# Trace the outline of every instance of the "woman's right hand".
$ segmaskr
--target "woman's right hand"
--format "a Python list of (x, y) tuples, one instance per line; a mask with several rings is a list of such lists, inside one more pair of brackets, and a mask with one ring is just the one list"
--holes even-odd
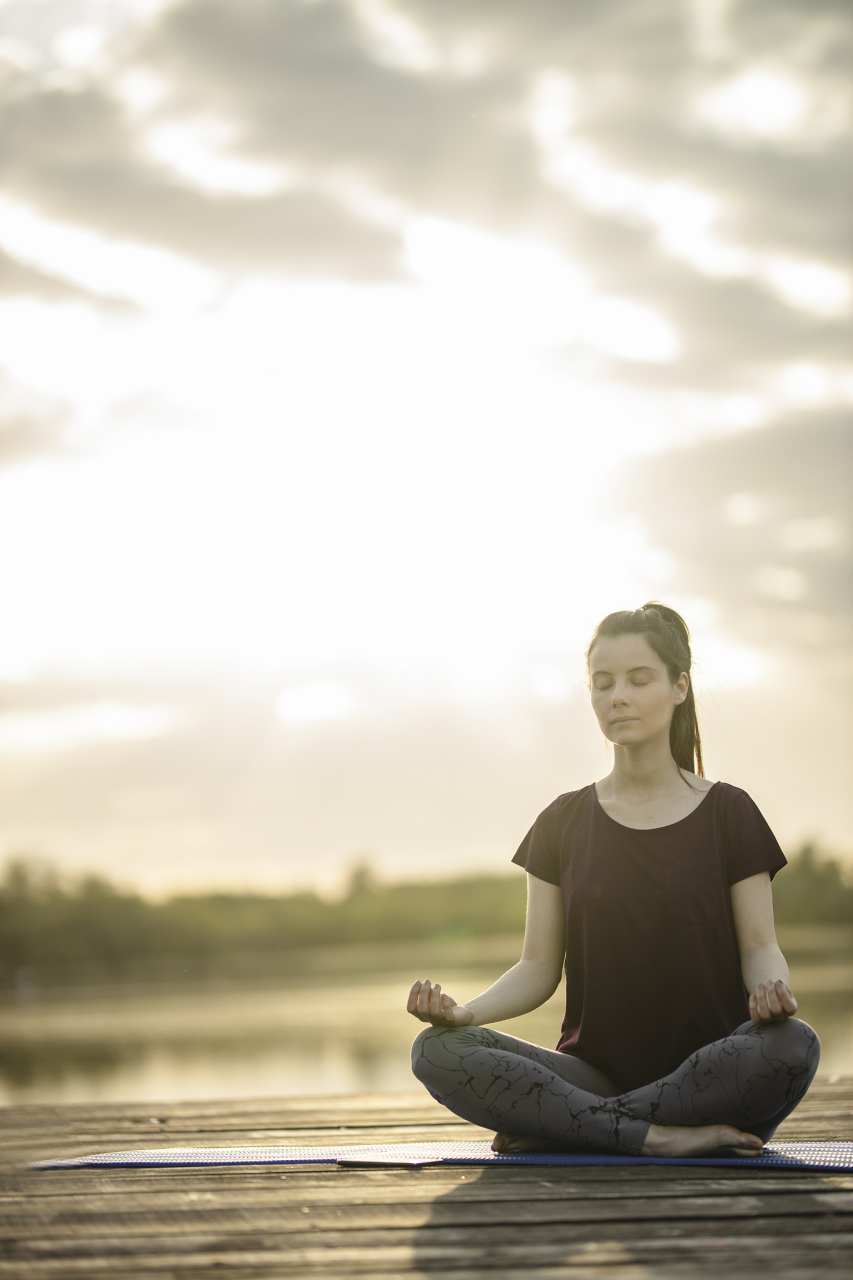
[(407, 1011), (421, 1021), (437, 1026), (459, 1026), (470, 1025), (474, 1020), (474, 1015), (466, 1006), (457, 1004), (450, 996), (442, 992), (440, 984), (433, 985), (429, 980), (415, 982), (410, 991), (407, 1004)]

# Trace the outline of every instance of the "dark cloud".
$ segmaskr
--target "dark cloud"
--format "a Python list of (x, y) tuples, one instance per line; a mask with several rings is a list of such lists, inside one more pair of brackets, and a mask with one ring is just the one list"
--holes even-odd
[(174, 249), (226, 269), (278, 267), (321, 275), (389, 278), (400, 273), (398, 239), (346, 210), (339, 202), (319, 191), (294, 191), (259, 199), (225, 195), (213, 197), (167, 177), (159, 167), (139, 154), (139, 142), (119, 104), (103, 89), (91, 86), (85, 89), (39, 88), (13, 94), (4, 105), (0, 127), (0, 160), (5, 190), (38, 205), (44, 212), (90, 227), (111, 236), (126, 237)]
[(238, 7), (225, 0), (191, 1), (171, 9), (138, 56), (175, 80), (179, 102), (196, 109), (203, 105), (240, 122), (246, 151), (323, 170), (352, 169), (424, 211), (479, 217), (493, 225), (502, 225), (530, 204), (538, 187), (536, 154), (520, 109), (529, 84), (523, 69), (511, 65), (470, 80), (449, 74), (416, 75), (378, 62), (348, 6), (338, 0), (309, 4), (254, 0)]
[(775, 639), (850, 642), (853, 638), (853, 528), (850, 517), (850, 495), (853, 490), (853, 424), (849, 414), (812, 413), (795, 417), (769, 428), (744, 432), (624, 465), (608, 487), (606, 510), (611, 517), (640, 519), (653, 543), (672, 555), (676, 565), (675, 590), (712, 599), (722, 607), (729, 621), (766, 641)]
[[(842, 143), (720, 137), (701, 127), (690, 109), (697, 93), (774, 57), (824, 92), (843, 87), (839, 51), (850, 48), (853, 23), (845, 6), (820, 0), (806, 9), (778, 0), (742, 0), (726, 9), (727, 36), (713, 57), (698, 51), (694, 8), (658, 0), (454, 0), (398, 0), (397, 8), (420, 28), (439, 60), (421, 73), (390, 64), (346, 0), (183, 0), (123, 41), (122, 67), (146, 67), (168, 81), (171, 96), (146, 125), (211, 113), (234, 123), (234, 156), (286, 165), (300, 174), (299, 186), (265, 198), (206, 193), (178, 180), (150, 158), (139, 123), (119, 104), (109, 77), (64, 87), (11, 76), (0, 123), (0, 157), (8, 189), (52, 213), (113, 235), (160, 244), (229, 271), (275, 267), (311, 275), (363, 279), (398, 279), (403, 271), (400, 238), (332, 194), (342, 175), (354, 177), (416, 212), (457, 219), (516, 235), (540, 236), (572, 253), (603, 290), (660, 308), (683, 336), (683, 357), (674, 365), (642, 376), (672, 386), (747, 386), (770, 367), (793, 360), (845, 361), (849, 327), (784, 305), (759, 281), (711, 278), (663, 252), (652, 228), (614, 212), (595, 211), (545, 183), (529, 117), (531, 92), (542, 71), (564, 71), (578, 87), (576, 138), (591, 145), (607, 162), (648, 180), (691, 183), (719, 198), (724, 210), (721, 235), (746, 248), (839, 265), (849, 262), (849, 166)], [(453, 59), (467, 50), (482, 59), (462, 73)]]
[(208, 106), (239, 122), (246, 153), (326, 171), (345, 166), (422, 212), (466, 219), (514, 233), (543, 233), (585, 264), (601, 287), (658, 306), (679, 327), (685, 340), (684, 360), (670, 375), (676, 383), (737, 382), (758, 367), (792, 359), (842, 360), (850, 332), (843, 325), (788, 308), (759, 283), (706, 277), (663, 253), (652, 230), (600, 212), (594, 213), (544, 184), (529, 124), (529, 94), (542, 70), (565, 71), (579, 86), (578, 138), (591, 144), (611, 163), (650, 180), (689, 182), (718, 196), (726, 211), (720, 234), (743, 247), (844, 265), (849, 259), (849, 202), (842, 144), (783, 149), (769, 140), (724, 139), (702, 131), (688, 109), (696, 92), (736, 73), (749, 58), (795, 51), (798, 74), (821, 76), (851, 29), (839, 7), (820, 4), (796, 20), (770, 3), (735, 5), (730, 54), (709, 64), (697, 58), (686, 8), (657, 2), (531, 0), (525, 5), (468, 0), (441, 6), (417, 0), (402, 4), (445, 60), (456, 46), (481, 44), (484, 62), (479, 74), (459, 75), (445, 64), (423, 75), (380, 64), (348, 5), (336, 0), (307, 4), (255, 0), (237, 7), (224, 0), (192, 0), (170, 9), (138, 55), (172, 79), (185, 110)]

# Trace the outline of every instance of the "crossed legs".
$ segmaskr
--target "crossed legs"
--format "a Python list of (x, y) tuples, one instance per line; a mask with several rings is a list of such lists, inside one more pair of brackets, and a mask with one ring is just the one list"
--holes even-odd
[(478, 1027), (447, 1028), (429, 1027), (416, 1038), (412, 1052), (413, 1071), (432, 1096), (457, 1115), (484, 1128), (567, 1146), (639, 1154), (648, 1140), (650, 1125), (696, 1128), (723, 1124), (767, 1141), (804, 1096), (817, 1070), (820, 1050), (817, 1034), (806, 1024), (794, 1018), (771, 1024), (744, 1023), (728, 1036), (698, 1050), (667, 1077), (620, 1095), (604, 1074), (580, 1058), (535, 1046), (493, 1029)]

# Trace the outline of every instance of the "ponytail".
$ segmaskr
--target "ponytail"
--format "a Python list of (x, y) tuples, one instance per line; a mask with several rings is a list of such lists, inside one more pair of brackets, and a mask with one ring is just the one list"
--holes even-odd
[(699, 727), (691, 674), (692, 660), (689, 630), (685, 621), (675, 610), (659, 602), (649, 601), (640, 609), (619, 611), (608, 615), (599, 624), (587, 650), (587, 660), (594, 644), (600, 637), (642, 633), (666, 666), (670, 680), (675, 683), (682, 673), (686, 673), (689, 681), (687, 695), (684, 701), (675, 707), (670, 727), (670, 747), (673, 758), (678, 766), (701, 777), (705, 777)]

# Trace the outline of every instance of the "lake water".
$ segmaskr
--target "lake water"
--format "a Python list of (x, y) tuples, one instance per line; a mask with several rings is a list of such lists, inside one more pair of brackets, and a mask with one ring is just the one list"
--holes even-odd
[[(0, 1007), (0, 1100), (1, 1104), (112, 1101), (148, 1102), (236, 1097), (405, 1091), (416, 1087), (409, 1066), (409, 1046), (420, 1025), (405, 1012), (406, 995), (419, 966), (407, 964), (404, 972), (358, 975), (305, 975), (297, 979), (227, 988), (200, 985), (79, 991)], [(792, 984), (800, 1000), (800, 1015), (815, 1027), (823, 1043), (821, 1075), (853, 1074), (853, 966), (849, 954), (809, 952), (806, 960), (792, 963)], [(561, 991), (545, 1007), (501, 1026), (533, 1042), (555, 1045), (563, 1012)], [(492, 982), (506, 965), (444, 972), (444, 987), (463, 1000)]]

